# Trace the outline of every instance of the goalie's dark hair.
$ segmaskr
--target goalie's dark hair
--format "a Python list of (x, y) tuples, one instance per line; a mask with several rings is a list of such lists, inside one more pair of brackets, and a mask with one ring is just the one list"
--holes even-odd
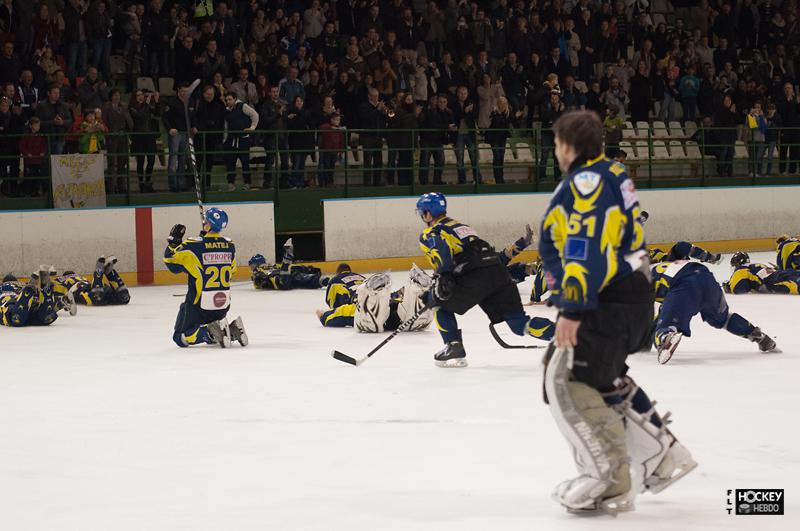
[(352, 270), (349, 264), (345, 263), (342, 263), (338, 265), (336, 270), (336, 274), (340, 274), (346, 272), (352, 272)]
[(560, 142), (573, 147), (576, 152), (576, 159), (573, 164), (582, 164), (588, 160), (598, 157), (603, 154), (603, 145), (604, 127), (597, 114), (591, 111), (572, 111), (562, 115), (553, 125), (553, 132)]

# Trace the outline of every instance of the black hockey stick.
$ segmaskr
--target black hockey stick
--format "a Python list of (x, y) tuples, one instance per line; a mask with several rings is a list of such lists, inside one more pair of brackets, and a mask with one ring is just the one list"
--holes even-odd
[(205, 218), (204, 207), (201, 194), (200, 179), (197, 167), (194, 144), (189, 109), (189, 103), (194, 92), (201, 83), (201, 79), (196, 79), (187, 89), (186, 101), (183, 101), (187, 132), (187, 142), (189, 154), (190, 165), (192, 169), (193, 173), (196, 191), (197, 201), (200, 213), (201, 221), (201, 227), (205, 222)]
[(492, 336), (503, 348), (508, 349), (537, 349), (544, 348), (546, 345), (512, 345), (503, 340), (495, 329), (494, 324), (490, 323), (489, 328)]
[(362, 358), (357, 359), (336, 350), (332, 351), (333, 358), (346, 363), (356, 366), (360, 365), (374, 354), (400, 333), (410, 328), (413, 324), (428, 308), (427, 306), (423, 306), (410, 318), (406, 321), (402, 323), (386, 338)]

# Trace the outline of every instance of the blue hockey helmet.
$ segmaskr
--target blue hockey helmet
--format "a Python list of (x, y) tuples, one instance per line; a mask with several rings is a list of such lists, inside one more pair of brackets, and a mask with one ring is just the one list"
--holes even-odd
[(228, 216), (226, 212), (221, 209), (213, 207), (205, 211), (205, 222), (209, 224), (212, 232), (219, 232), (227, 226), (228, 222)]
[(429, 212), (434, 219), (446, 213), (447, 207), (447, 200), (443, 193), (436, 192), (432, 192), (421, 195), (416, 204), (416, 211), (421, 217), (424, 212)]
[(267, 264), (266, 258), (261, 254), (257, 254), (252, 256), (248, 262), (249, 268), (253, 268), (258, 266)]

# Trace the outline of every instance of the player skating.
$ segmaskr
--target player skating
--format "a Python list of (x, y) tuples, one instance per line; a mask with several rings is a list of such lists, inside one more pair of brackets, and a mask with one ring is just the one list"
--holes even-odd
[(52, 324), (58, 317), (57, 313), (58, 309), (55, 299), (53, 285), (50, 278), (51, 266), (40, 266), (39, 270), (31, 274), (31, 278), (27, 284), (20, 283), (11, 275), (6, 276), (0, 288), (0, 324), (11, 327), (40, 326), (46, 326)]
[(392, 292), (390, 276), (385, 273), (379, 273), (366, 278), (362, 275), (349, 271), (343, 272), (331, 279), (326, 296), (326, 301), (329, 306), (327, 310), (317, 310), (317, 316), (324, 327), (348, 327), (353, 326), (361, 332), (380, 332), (397, 330), (400, 324), (419, 314), (415, 320), (403, 331), (418, 331), (426, 329), (433, 319), (432, 311), (427, 307), (424, 299), (432, 283), (431, 277), (414, 265), (409, 272), (409, 281), (398, 290)]
[(690, 320), (699, 313), (703, 321), (716, 328), (725, 330), (756, 343), (762, 352), (768, 352), (776, 349), (775, 341), (739, 314), (730, 312), (722, 289), (706, 266), (696, 262), (682, 261), (654, 264), (652, 272), (656, 299), (661, 305), (655, 325), (654, 341), (660, 363), (666, 363), (670, 359), (683, 336), (691, 337)]
[(778, 270), (772, 264), (751, 263), (748, 253), (742, 252), (737, 252), (732, 257), (730, 261), (733, 271), (730, 279), (722, 284), (723, 289), (726, 293), (741, 294), (753, 292), (789, 294), (796, 295), (800, 293), (800, 270), (792, 269)]
[(647, 346), (653, 313), (653, 300), (644, 235), (638, 218), (640, 209), (633, 184), (622, 165), (603, 158), (603, 126), (595, 114), (581, 111), (566, 114), (554, 124), (556, 157), (566, 175), (554, 193), (543, 221), (539, 248), (551, 293), (550, 300), (559, 310), (554, 342), (548, 350), (545, 377), (546, 399), (556, 423), (572, 449), (580, 475), (557, 485), (552, 497), (571, 512), (588, 513), (633, 509), (633, 497), (643, 488), (659, 492), (697, 466), (686, 451), (664, 425), (644, 391), (627, 375), (626, 356)]
[(516, 335), (530, 335), (539, 339), (548, 340), (553, 336), (553, 323), (547, 319), (536, 317), (530, 318), (524, 312), (518, 291), (505, 266), (492, 246), (480, 239), (474, 229), (447, 216), (447, 203), (444, 194), (434, 192), (422, 195), (417, 202), (417, 212), (427, 227), (420, 236), (420, 247), (432, 264), (437, 276), (430, 294), (430, 303), (435, 309), (435, 320), (446, 347), (434, 355), (435, 363), (441, 367), (463, 367), (467, 365), (466, 355), (456, 317), (477, 305), (486, 313), (492, 325), (505, 321)]
[(329, 278), (323, 277), (320, 269), (312, 266), (294, 264), (294, 251), (291, 238), (286, 241), (283, 248), (284, 252), (281, 264), (269, 264), (264, 256), (260, 254), (256, 254), (249, 260), (248, 264), (251, 270), (251, 279), (256, 289), (269, 290), (314, 289), (318, 289), (327, 285)]
[(234, 243), (228, 238), (221, 236), (220, 232), (227, 226), (228, 216), (222, 209), (211, 208), (205, 211), (202, 237), (183, 239), (186, 227), (180, 223), (172, 227), (164, 255), (164, 262), (172, 273), (186, 273), (188, 277), (188, 289), (185, 302), (181, 304), (173, 336), (174, 342), (181, 347), (199, 344), (217, 344), (224, 348), (229, 347), (232, 341), (238, 341), (243, 347), (249, 343), (240, 317), (229, 324), (226, 318), (230, 305), (230, 280), (236, 268)]

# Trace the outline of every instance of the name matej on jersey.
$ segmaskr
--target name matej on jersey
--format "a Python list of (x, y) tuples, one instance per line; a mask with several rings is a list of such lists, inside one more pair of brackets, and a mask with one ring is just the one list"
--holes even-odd
[(206, 249), (226, 249), (230, 247), (230, 246), (229, 242), (223, 241), (217, 241), (215, 242), (205, 242), (204, 245)]
[(206, 265), (229, 264), (233, 261), (233, 254), (230, 252), (212, 252), (210, 253), (203, 253), (202, 256), (203, 264)]

